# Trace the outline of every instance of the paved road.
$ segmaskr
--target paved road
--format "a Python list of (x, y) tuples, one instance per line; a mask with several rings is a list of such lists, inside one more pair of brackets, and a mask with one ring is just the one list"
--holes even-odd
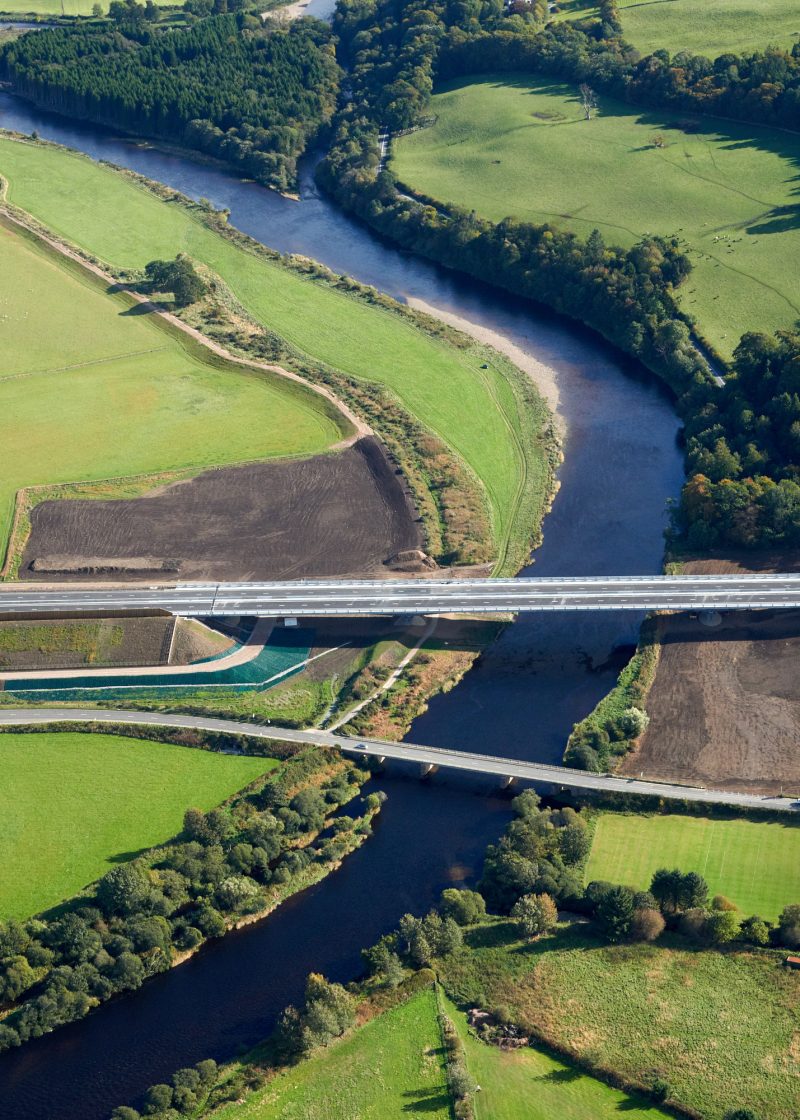
[(30, 584), (6, 585), (0, 592), (0, 614), (114, 611), (129, 609), (163, 609), (179, 615), (201, 617), (244, 615), (270, 617), (296, 617), (417, 614), (480, 613), (555, 610), (726, 610), (800, 607), (800, 574), (489, 579), (343, 580), (306, 580), (265, 583), (183, 583), (141, 586)]
[(350, 737), (319, 730), (300, 731), (236, 721), (167, 713), (120, 710), (36, 708), (32, 709), (0, 709), (0, 724), (9, 725), (96, 721), (100, 723), (139, 724), (199, 729), (249, 735), (258, 738), (324, 745), (355, 754), (365, 754), (419, 764), (422, 768), (441, 767), (505, 778), (511, 778), (580, 790), (610, 791), (658, 796), (667, 799), (763, 808), (791, 812), (800, 811), (800, 800), (752, 795), (595, 774), (563, 767), (406, 743)]

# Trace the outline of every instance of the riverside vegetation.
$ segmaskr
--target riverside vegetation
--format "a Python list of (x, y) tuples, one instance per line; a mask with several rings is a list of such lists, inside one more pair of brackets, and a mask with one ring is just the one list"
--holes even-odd
[[(358, 817), (335, 811), (358, 797), (366, 773), (336, 752), (270, 744), (268, 750), (286, 759), (276, 770), (263, 775), (274, 764), (270, 759), (239, 759), (241, 774), (247, 768), (262, 775), (209, 813), (195, 807), (185, 810), (181, 835), (119, 864), (62, 906), (36, 917), (0, 922), (0, 1000), (6, 1010), (0, 1026), (0, 1050), (15, 1046), (81, 1017), (114, 994), (139, 988), (146, 979), (178, 963), (209, 938), (220, 937), (233, 925), (262, 917), (290, 895), (320, 880), (369, 835), (371, 818), (380, 810), (381, 795), (371, 794), (361, 803)], [(210, 737), (212, 746), (230, 747), (230, 737)], [(36, 764), (34, 738), (25, 756), (29, 767)], [(211, 760), (198, 755), (202, 771)], [(258, 742), (251, 753), (265, 748)]]
[[(744, 920), (724, 895), (710, 901), (708, 884), (699, 873), (658, 868), (643, 889), (590, 880), (593, 815), (567, 808), (545, 810), (531, 790), (514, 799), (515, 817), (498, 843), (489, 847), (478, 891), (447, 888), (438, 907), (423, 918), (404, 915), (397, 929), (363, 952), (366, 978), (345, 988), (311, 975), (303, 1005), (287, 1008), (271, 1038), (247, 1057), (222, 1070), (193, 1103), (193, 1115), (239, 1118), (322, 1117), (334, 1104), (347, 1118), (391, 1116), (391, 1102), (413, 1097), (434, 1113), (462, 1118), (545, 1116), (547, 1099), (566, 1116), (605, 1115), (620, 1107), (637, 1115), (733, 1118), (738, 1107), (751, 1107), (757, 1119), (788, 1120), (792, 1116), (798, 1060), (793, 1050), (800, 993), (797, 976), (782, 966), (782, 954), (769, 946), (800, 946), (800, 905), (786, 905), (775, 924), (754, 915)], [(144, 1097), (144, 1114), (159, 1117), (186, 1112), (176, 1094), (180, 1077), (170, 1086), (153, 1087)], [(139, 1111), (124, 1105), (114, 1112), (114, 1120), (136, 1120)], [(460, 1009), (478, 1009), (469, 1029)], [(430, 988), (436, 978), (454, 1005)], [(768, 858), (764, 867), (777, 877), (778, 863)], [(676, 828), (699, 823), (676, 817)], [(432, 1019), (436, 996), (438, 1032)]]
[[(777, 338), (749, 333), (735, 349), (732, 371), (721, 392), (709, 376), (705, 360), (692, 343), (690, 318), (677, 302), (677, 290), (692, 270), (689, 258), (676, 238), (647, 237), (628, 250), (608, 245), (598, 231), (582, 242), (571, 231), (509, 219), (496, 223), (459, 208), (415, 200), (400, 192), (391, 170), (381, 166), (377, 139), (382, 128), (399, 131), (427, 123), (433, 81), (487, 73), (529, 73), (578, 83), (639, 105), (796, 129), (800, 103), (800, 47), (709, 59), (660, 53), (643, 58), (620, 36), (618, 14), (612, 2), (601, 5), (600, 18), (585, 26), (568, 23), (540, 26), (535, 6), (525, 15), (501, 13), (492, 3), (468, 10), (384, 1), (367, 11), (341, 0), (335, 21), (341, 62), (350, 68), (356, 97), (336, 118), (333, 147), (320, 170), (320, 182), (346, 207), (408, 248), (512, 291), (544, 302), (593, 326), (662, 376), (675, 392), (687, 429), (688, 470), (691, 476), (676, 518), (677, 540), (693, 546), (793, 547), (800, 539), (800, 499), (793, 428), (800, 420), (800, 398), (787, 373), (795, 367), (800, 344), (790, 316)], [(794, 226), (793, 203), (777, 205), (768, 215), (778, 228)]]
[[(288, 364), (310, 378), (325, 380), (363, 411), (401, 463), (431, 532), (433, 555), (446, 562), (495, 561), (498, 570), (514, 571), (524, 562), (549, 498), (557, 456), (556, 441), (545, 405), (528, 379), (500, 354), (407, 309), (386, 297), (303, 260), (285, 259), (227, 226), (224, 218), (169, 191), (53, 146), (0, 138), (0, 171), (9, 178), (8, 198), (56, 233), (136, 283), (149, 260), (172, 260), (181, 251), (213, 272), (219, 287), (208, 317), (225, 316), (226, 289), (264, 333), (250, 345), (246, 335), (225, 325), (221, 338), (229, 345), (243, 344), (250, 356)], [(82, 201), (89, 196), (95, 201), (90, 214)]]
[(327, 25), (306, 19), (284, 28), (243, 13), (211, 16), (188, 28), (161, 27), (147, 18), (148, 9), (135, 3), (123, 9), (121, 22), (45, 30), (16, 41), (0, 54), (0, 76), (41, 107), (144, 135), (180, 143), (233, 164), (240, 172), (283, 191), (295, 186), (297, 159), (322, 130), (334, 111), (340, 78)]

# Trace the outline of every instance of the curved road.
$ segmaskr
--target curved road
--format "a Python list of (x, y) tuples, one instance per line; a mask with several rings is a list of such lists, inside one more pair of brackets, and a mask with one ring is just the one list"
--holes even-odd
[(0, 709), (0, 725), (31, 725), (70, 722), (152, 725), (226, 732), (270, 740), (327, 746), (358, 754), (364, 754), (419, 764), (423, 772), (442, 767), (499, 777), (504, 780), (515, 779), (579, 790), (591, 790), (655, 796), (671, 799), (791, 812), (800, 812), (800, 800), (771, 797), (625, 778), (556, 766), (446, 749), (367, 738), (353, 738), (321, 730), (295, 730), (231, 720), (167, 713), (118, 710), (37, 708), (33, 709)]

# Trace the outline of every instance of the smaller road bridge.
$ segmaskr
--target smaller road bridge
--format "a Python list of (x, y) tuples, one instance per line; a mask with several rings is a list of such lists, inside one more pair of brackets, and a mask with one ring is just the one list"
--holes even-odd
[(800, 573), (772, 575), (640, 576), (565, 578), (362, 580), (309, 580), (257, 583), (182, 583), (147, 586), (21, 584), (4, 586), (0, 592), (0, 614), (39, 614), (160, 609), (188, 617), (236, 616), (287, 617), (377, 616), (388, 615), (584, 610), (722, 610), (800, 608)]
[(597, 774), (558, 766), (413, 744), (392, 742), (369, 738), (355, 738), (320, 730), (300, 731), (230, 720), (168, 713), (123, 710), (23, 708), (19, 709), (0, 709), (0, 725), (13, 726), (76, 722), (87, 722), (185, 728), (239, 734), (264, 739), (327, 746), (351, 753), (418, 764), (424, 774), (441, 767), (496, 777), (502, 781), (519, 780), (577, 790), (634, 794), (679, 800), (791, 812), (800, 812), (800, 800), (753, 795)]

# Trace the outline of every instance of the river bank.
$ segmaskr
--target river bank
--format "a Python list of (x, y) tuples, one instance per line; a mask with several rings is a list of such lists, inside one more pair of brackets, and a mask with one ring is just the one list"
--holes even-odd
[[(284, 904), (268, 922), (238, 930), (172, 972), (155, 978), (140, 992), (107, 1005), (89, 1017), (0, 1060), (5, 1108), (30, 1120), (105, 1120), (111, 1109), (182, 1066), (209, 1056), (223, 1059), (267, 1034), (279, 1009), (298, 998), (308, 971), (322, 971), (334, 980), (350, 980), (361, 968), (359, 949), (391, 929), (405, 910), (425, 911), (444, 886), (475, 881), (486, 844), (496, 839), (507, 818), (508, 801), (495, 795), (491, 783), (435, 775), (422, 784), (393, 770), (375, 784), (390, 792), (371, 841), (349, 857), (337, 874)], [(544, 540), (535, 557), (536, 575), (638, 574), (661, 571), (666, 500), (677, 493), (683, 476), (677, 421), (667, 395), (632, 362), (573, 323), (397, 250), (339, 211), (314, 187), (312, 162), (303, 166), (300, 204), (218, 171), (122, 141), (109, 133), (38, 112), (8, 95), (0, 95), (0, 123), (87, 151), (229, 211), (230, 223), (281, 252), (304, 254), (402, 300), (419, 299), (431, 307), (498, 333), (553, 372), (565, 426), (565, 459), (559, 470), (560, 487), (546, 520)], [(626, 613), (523, 618), (508, 628), (453, 690), (434, 698), (409, 733), (418, 742), (558, 762), (569, 731), (614, 684), (625, 652), (635, 643), (640, 619)]]

